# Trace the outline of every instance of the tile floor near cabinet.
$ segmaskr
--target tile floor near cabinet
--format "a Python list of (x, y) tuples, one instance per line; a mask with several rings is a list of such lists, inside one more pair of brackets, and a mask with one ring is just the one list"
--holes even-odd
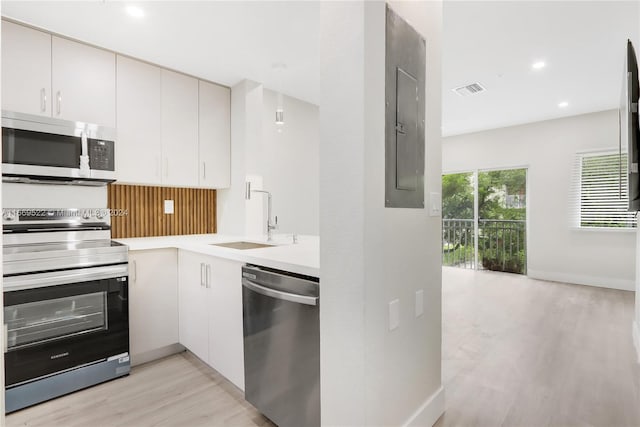
[(243, 393), (219, 374), (189, 353), (185, 352), (170, 357), (133, 368), (131, 375), (78, 392), (11, 414), (6, 417), (6, 427), (28, 426), (57, 427), (100, 427), (121, 426), (132, 427), (157, 426), (275, 426), (243, 399)]

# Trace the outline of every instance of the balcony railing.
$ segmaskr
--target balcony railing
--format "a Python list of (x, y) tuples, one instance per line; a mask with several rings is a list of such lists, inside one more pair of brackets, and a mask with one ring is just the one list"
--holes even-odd
[(443, 265), (475, 269), (483, 269), (523, 274), (526, 274), (526, 222), (522, 220), (478, 220), (478, 260), (476, 266), (474, 220), (460, 219), (443, 219)]
[(470, 219), (443, 219), (443, 265), (448, 266), (475, 269), (475, 243), (474, 220)]

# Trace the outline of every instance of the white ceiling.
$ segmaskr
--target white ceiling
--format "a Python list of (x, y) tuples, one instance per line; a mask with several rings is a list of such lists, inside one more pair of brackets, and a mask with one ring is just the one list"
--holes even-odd
[[(637, 1), (620, 2), (610, 1), (591, 2), (585, 1), (445, 1), (443, 15), (443, 134), (451, 135), (616, 108), (619, 103), (623, 72), (626, 38), (637, 40), (640, 12)], [(478, 82), (487, 88), (487, 92), (463, 98), (452, 92), (451, 88)], [(535, 72), (530, 66), (536, 61), (545, 61), (546, 67)], [(568, 108), (560, 109), (557, 104), (563, 101), (569, 102)]]
[[(640, 9), (637, 1), (618, 2), (612, 1), (459, 1), (445, 0), (443, 30), (443, 134), (451, 135), (615, 108), (618, 104), (622, 75), (624, 44), (627, 38), (639, 40)], [(110, 0), (56, 1), (3, 1), (2, 15), (42, 28), (180, 71), (230, 86), (245, 78), (264, 83), (268, 87), (316, 104), (319, 99), (319, 3), (315, 1), (147, 1), (125, 2)], [(487, 92), (471, 97), (459, 97), (449, 89), (477, 81), (487, 88)], [(125, 6), (132, 3), (141, 6), (147, 15), (138, 21), (124, 13)], [(544, 60), (548, 66), (538, 71), (531, 70), (531, 63)], [(280, 73), (272, 67), (277, 63), (286, 63), (287, 69)], [(556, 104), (566, 100), (570, 106), (561, 110)]]
[[(245, 78), (261, 82), (267, 87), (316, 104), (319, 97), (318, 81), (319, 69), (319, 2), (239, 1), (137, 1), (125, 2), (109, 0), (57, 1), (6, 1), (2, 0), (2, 15), (57, 33), (229, 86), (233, 85)], [(144, 19), (135, 19), (126, 14), (124, 10), (129, 3), (140, 6), (145, 12)], [(286, 64), (286, 70), (274, 69), (274, 64)]]

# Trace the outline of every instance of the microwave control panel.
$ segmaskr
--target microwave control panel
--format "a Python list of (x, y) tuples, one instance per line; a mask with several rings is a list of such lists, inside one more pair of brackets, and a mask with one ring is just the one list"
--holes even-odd
[(89, 160), (90, 168), (94, 170), (114, 171), (114, 159), (115, 155), (114, 148), (114, 141), (90, 139), (88, 140)]

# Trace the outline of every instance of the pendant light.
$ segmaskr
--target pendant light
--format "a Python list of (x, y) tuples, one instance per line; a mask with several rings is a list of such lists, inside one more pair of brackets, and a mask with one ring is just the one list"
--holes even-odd
[(282, 132), (282, 129), (285, 123), (284, 118), (283, 96), (282, 91), (282, 83), (284, 71), (286, 70), (286, 64), (282, 63), (277, 63), (272, 66), (275, 71), (277, 80), (278, 89), (276, 102), (275, 119), (275, 123), (277, 127), (278, 132)]

